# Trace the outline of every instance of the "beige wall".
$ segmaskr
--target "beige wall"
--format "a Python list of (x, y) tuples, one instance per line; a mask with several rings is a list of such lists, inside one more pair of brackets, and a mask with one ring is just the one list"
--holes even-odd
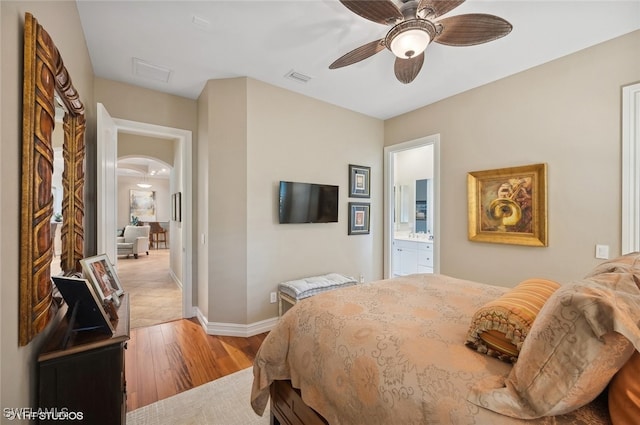
[(150, 157), (165, 163), (169, 167), (174, 167), (174, 154), (176, 141), (174, 140), (130, 134), (120, 132), (118, 135), (118, 150), (117, 155), (119, 160), (126, 157)]
[[(204, 91), (208, 100), (206, 107), (207, 137), (199, 136), (199, 145), (206, 145), (206, 163), (202, 166), (207, 170), (206, 181), (206, 192), (199, 190), (197, 196), (203, 200), (201, 214), (205, 214), (206, 220), (198, 230), (200, 242), (203, 234), (206, 242), (198, 247), (208, 252), (206, 258), (202, 259), (206, 264), (201, 265), (204, 274), (199, 275), (198, 286), (208, 285), (206, 305), (199, 302), (199, 308), (210, 322), (234, 323), (241, 324), (246, 323), (247, 312), (246, 289), (247, 260), (246, 256), (247, 232), (246, 218), (247, 210), (247, 78), (236, 79), (212, 80), (206, 84)], [(204, 305), (208, 306), (208, 310), (202, 310)]]
[[(382, 278), (382, 249), (383, 237), (382, 214), (382, 184), (383, 122), (378, 120), (254, 80), (248, 81), (247, 206), (247, 288), (248, 324), (277, 316), (277, 304), (269, 304), (269, 292), (276, 291), (278, 282), (332, 272), (344, 273), (358, 278), (362, 274), (367, 281)], [(339, 223), (313, 224), (278, 224), (278, 185), (281, 180), (339, 185)], [(348, 164), (371, 166), (371, 199), (348, 199)], [(348, 201), (371, 202), (371, 234), (348, 236)]]
[(137, 185), (141, 180), (139, 177), (119, 176), (117, 187), (118, 196), (117, 203), (118, 208), (117, 217), (117, 227), (121, 228), (130, 223), (131, 219), (130, 208), (130, 190), (149, 190), (155, 192), (156, 202), (156, 221), (161, 222), (169, 222), (171, 217), (171, 202), (170, 184), (169, 179), (157, 178), (147, 178), (148, 183), (152, 184), (152, 188), (146, 189), (139, 188)]
[(86, 108), (87, 128), (87, 145), (95, 143), (95, 110), (93, 94), (93, 72), (75, 3), (70, 1), (21, 2), (1, 1), (0, 6), (1, 23), (0, 28), (1, 46), (0, 58), (2, 73), (0, 83), (1, 96), (0, 155), (2, 165), (0, 177), (2, 182), (0, 233), (0, 268), (2, 272), (0, 291), (0, 327), (1, 331), (0, 368), (0, 407), (35, 407), (36, 354), (49, 329), (25, 347), (18, 347), (18, 306), (19, 228), (21, 142), (23, 60), (22, 55), (24, 16), (25, 12), (31, 12), (49, 33), (59, 49), (68, 70)]
[(195, 100), (159, 92), (114, 81), (95, 77), (95, 88), (96, 102), (102, 103), (113, 118), (117, 118), (175, 128), (191, 131), (195, 135), (197, 127), (197, 104)]
[[(277, 305), (269, 303), (269, 292), (277, 290), (277, 282), (334, 271), (375, 279), (382, 277), (382, 264), (375, 259), (382, 257), (382, 160), (383, 122), (250, 79), (209, 80), (200, 98), (199, 109), (201, 119), (209, 123), (199, 129), (199, 180), (204, 181), (199, 192), (200, 232), (205, 234), (204, 250), (199, 253), (198, 306), (210, 323), (251, 324), (277, 316)], [(277, 185), (280, 180), (288, 180), (335, 184), (340, 186), (339, 223), (319, 224), (279, 225), (277, 215)], [(350, 163), (372, 166), (372, 232), (365, 236), (347, 236), (347, 205), (348, 167)]]
[[(564, 281), (580, 278), (599, 261), (594, 258), (595, 244), (608, 244), (612, 256), (620, 254), (621, 210), (621, 114), (621, 86), (640, 80), (640, 30), (627, 35), (386, 121), (385, 126), (385, 146), (438, 133), (441, 137), (441, 235), (441, 273), (463, 278), (509, 286), (527, 277), (540, 276)], [(468, 242), (467, 237), (466, 175), (471, 171), (508, 167), (534, 163), (548, 163), (548, 209), (549, 247), (543, 248)]]

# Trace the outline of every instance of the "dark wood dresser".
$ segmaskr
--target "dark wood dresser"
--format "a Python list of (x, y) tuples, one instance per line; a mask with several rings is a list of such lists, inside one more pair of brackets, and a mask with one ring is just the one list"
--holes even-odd
[(66, 316), (61, 322), (45, 345), (38, 358), (38, 377), (39, 381), (38, 404), (43, 413), (37, 423), (44, 424), (58, 424), (65, 421), (61, 419), (61, 415), (68, 415), (68, 422), (98, 425), (124, 425), (126, 420), (126, 403), (125, 358), (124, 351), (130, 336), (129, 315), (129, 294), (123, 294), (118, 312), (118, 319), (113, 336), (100, 331), (84, 331), (71, 333), (70, 339), (66, 337), (69, 324)]

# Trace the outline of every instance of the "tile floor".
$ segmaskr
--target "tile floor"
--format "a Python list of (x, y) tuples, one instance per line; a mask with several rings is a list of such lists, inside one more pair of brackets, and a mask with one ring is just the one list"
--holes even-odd
[(169, 249), (149, 249), (149, 255), (140, 255), (138, 259), (118, 257), (117, 264), (117, 273), (123, 287), (130, 297), (130, 324), (132, 329), (138, 327), (149, 326), (182, 318), (182, 294), (181, 289), (172, 278), (169, 271)]

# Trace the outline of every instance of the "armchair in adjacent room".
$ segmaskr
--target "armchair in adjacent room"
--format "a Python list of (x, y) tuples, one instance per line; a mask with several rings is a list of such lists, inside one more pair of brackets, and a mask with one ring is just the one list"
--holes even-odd
[(127, 256), (132, 255), (137, 259), (139, 254), (145, 252), (149, 256), (149, 242), (150, 226), (147, 225), (143, 226), (137, 226), (127, 225), (124, 230), (123, 236), (117, 238), (117, 255), (119, 256), (123, 255)]

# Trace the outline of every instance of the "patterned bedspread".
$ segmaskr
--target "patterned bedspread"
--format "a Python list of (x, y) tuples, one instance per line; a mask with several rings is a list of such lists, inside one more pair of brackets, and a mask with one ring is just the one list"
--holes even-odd
[(301, 389), (303, 400), (333, 425), (447, 424), (609, 424), (605, 400), (598, 400), (567, 415), (524, 421), (497, 414), (467, 401), (470, 387), (481, 380), (502, 379), (510, 372), (511, 365), (467, 348), (464, 343), (473, 313), (485, 303), (498, 297), (508, 289), (439, 275), (420, 274), (359, 285), (322, 293), (298, 303), (284, 315), (262, 344), (254, 364), (254, 379), (251, 398), (253, 410), (261, 416), (268, 402), (270, 383), (274, 380), (290, 379), (294, 387)]

